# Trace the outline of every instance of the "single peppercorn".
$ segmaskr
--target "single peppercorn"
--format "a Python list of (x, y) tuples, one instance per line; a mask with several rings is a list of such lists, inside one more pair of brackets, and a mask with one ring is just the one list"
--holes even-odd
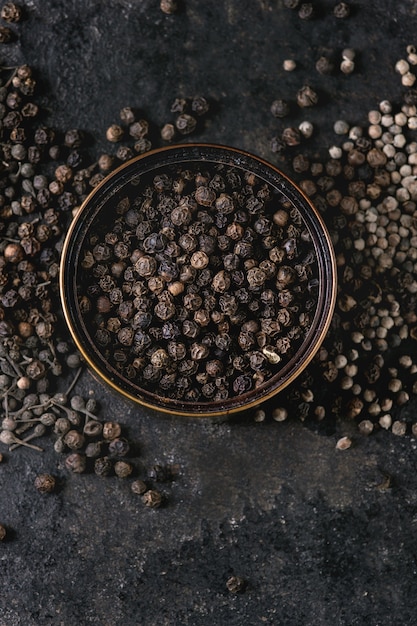
[(77, 450), (81, 449), (84, 445), (85, 441), (83, 434), (76, 430), (71, 429), (64, 435), (64, 442), (68, 448), (73, 450)]
[(108, 448), (109, 451), (109, 455), (114, 456), (127, 456), (130, 450), (130, 446), (127, 440), (117, 438), (110, 441)]
[(116, 461), (114, 465), (114, 471), (117, 477), (125, 479), (126, 478), (131, 475), (133, 471), (133, 467), (132, 464), (125, 461)]
[(84, 454), (78, 453), (72, 453), (66, 458), (65, 463), (65, 467), (69, 470), (74, 473), (83, 473), (86, 468), (86, 458)]
[(13, 37), (13, 31), (9, 28), (4, 26), (0, 26), (0, 43), (8, 43), (12, 41)]
[(95, 459), (94, 466), (94, 473), (99, 476), (106, 477), (112, 473), (113, 469), (113, 462), (109, 457), (105, 456), (101, 457)]
[(165, 466), (159, 465), (161, 464), (156, 464), (149, 469), (148, 474), (150, 480), (158, 482), (164, 482), (170, 479), (171, 475), (169, 469)]
[(11, 23), (15, 23), (20, 21), (22, 17), (22, 8), (18, 5), (12, 2), (8, 2), (3, 5), (0, 13), (0, 17), (5, 21)]
[(162, 128), (160, 132), (160, 133), (162, 140), (167, 141), (169, 142), (173, 140), (175, 136), (175, 129), (174, 125), (170, 123), (166, 123)]
[(292, 127), (288, 127), (283, 130), (282, 135), (282, 140), (284, 145), (291, 146), (295, 146), (300, 144), (301, 138), (300, 131), (296, 128)]
[(115, 143), (121, 141), (123, 137), (124, 133), (124, 132), (121, 126), (116, 124), (112, 124), (107, 130), (106, 132), (106, 136), (107, 140), (113, 143)]
[(315, 12), (314, 7), (312, 3), (305, 3), (301, 4), (298, 11), (298, 15), (301, 19), (305, 20), (309, 20), (313, 18), (315, 16)]
[(54, 491), (56, 487), (56, 481), (55, 477), (50, 474), (44, 473), (45, 474), (40, 474), (35, 478), (34, 485), (37, 491), (43, 494), (50, 493)]
[(350, 13), (350, 6), (348, 3), (344, 2), (338, 2), (340, 3), (336, 4), (333, 10), (333, 13), (335, 17), (342, 19), (349, 17)]
[(91, 419), (84, 425), (83, 432), (87, 437), (98, 437), (102, 434), (103, 430), (103, 424), (97, 420), (93, 419)]
[(162, 505), (163, 498), (161, 493), (155, 490), (147, 490), (142, 497), (142, 503), (149, 508), (158, 508)]
[(318, 73), (324, 75), (329, 75), (333, 72), (334, 68), (334, 65), (330, 58), (326, 56), (320, 56), (316, 62), (315, 67)]
[(239, 593), (244, 591), (247, 585), (246, 581), (242, 577), (235, 575), (231, 576), (226, 582), (226, 586), (227, 590), (231, 593)]
[(318, 101), (318, 96), (314, 89), (308, 85), (304, 85), (297, 93), (296, 97), (297, 103), (301, 108), (310, 107), (316, 105)]
[(130, 107), (123, 107), (120, 111), (119, 115), (120, 119), (123, 124), (129, 125), (135, 122), (136, 118), (134, 110)]
[(290, 109), (289, 105), (287, 101), (281, 99), (277, 99), (272, 102), (270, 109), (273, 116), (277, 118), (281, 118), (285, 117), (289, 114), (290, 110)]
[(105, 422), (103, 426), (103, 438), (109, 441), (119, 438), (121, 434), (121, 427), (119, 423), (115, 422)]
[(143, 495), (147, 490), (147, 486), (145, 482), (140, 479), (136, 479), (138, 480), (134, 480), (131, 484), (131, 489), (132, 493), (139, 495)]
[(178, 4), (177, 0), (160, 0), (160, 8), (162, 12), (168, 15), (174, 14), (178, 9)]
[(175, 98), (171, 105), (170, 110), (171, 113), (178, 113), (182, 114), (182, 113), (186, 112), (188, 105), (188, 101), (184, 98)]
[(129, 134), (133, 139), (137, 140), (141, 140), (147, 135), (149, 130), (149, 126), (148, 122), (144, 119), (140, 119), (132, 123), (129, 127)]
[(0, 541), (4, 541), (5, 540), (7, 536), (7, 532), (6, 527), (2, 524), (0, 524)]
[(196, 96), (192, 99), (191, 104), (191, 109), (196, 115), (201, 116), (202, 116), (208, 113), (210, 107), (209, 103), (205, 97), (201, 96)]
[(178, 116), (175, 122), (175, 126), (180, 133), (184, 135), (191, 134), (195, 130), (197, 123), (196, 119), (192, 115), (185, 113)]

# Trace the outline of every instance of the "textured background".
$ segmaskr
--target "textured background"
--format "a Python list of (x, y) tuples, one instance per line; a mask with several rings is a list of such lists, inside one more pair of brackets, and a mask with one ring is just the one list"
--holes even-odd
[[(171, 419), (136, 408), (113, 396), (86, 372), (78, 388), (80, 393), (94, 392), (108, 415), (118, 418), (139, 443), (139, 462), (146, 466), (155, 462), (179, 464), (177, 479), (164, 487), (168, 504), (158, 511), (146, 510), (124, 481), (86, 475), (68, 477), (50, 442), (43, 455), (21, 450), (0, 467), (0, 520), (14, 531), (10, 540), (0, 546), (0, 626), (96, 626), (231, 625), (403, 626), (416, 624), (417, 524), (416, 440), (380, 432), (366, 439), (355, 437), (355, 446), (344, 452), (334, 450), (337, 437), (353, 432), (353, 425), (335, 419), (325, 431), (300, 423), (294, 415), (286, 423), (254, 423), (252, 414), (224, 423)], [(4, 63), (26, 62), (36, 69), (49, 124), (60, 129), (80, 127), (90, 135), (92, 152), (107, 148), (103, 140), (106, 127), (117, 120), (121, 106), (138, 106), (157, 127), (170, 120), (169, 106), (174, 97), (201, 93), (216, 103), (203, 131), (191, 138), (228, 144), (254, 152), (290, 171), (288, 164), (270, 153), (269, 142), (279, 126), (268, 110), (275, 97), (290, 97), (308, 80), (319, 90), (321, 104), (308, 114), (318, 130), (305, 153), (321, 153), (336, 140), (331, 125), (342, 117), (353, 124), (366, 122), (367, 111), (386, 98), (398, 101), (403, 90), (393, 67), (415, 35), (417, 4), (416, 0), (357, 0), (350, 18), (342, 22), (331, 15), (334, 1), (317, 2), (318, 16), (313, 22), (303, 22), (279, 0), (184, 1), (178, 15), (164, 16), (155, 0), (25, 0), (26, 18), (18, 27), (18, 41), (0, 50)], [(357, 50), (357, 69), (353, 75), (318, 76), (313, 66), (318, 56), (330, 48), (339, 53), (347, 45)], [(48, 498), (33, 492), (33, 478), (42, 470), (53, 472), (61, 478), (60, 490)], [(232, 572), (248, 580), (247, 592), (235, 596), (226, 591), (225, 582)], [(299, 69), (290, 75), (281, 69), (284, 58), (296, 58)], [(391, 488), (381, 488), (387, 475), (391, 477)], [(305, 117), (301, 111), (292, 118), (297, 124)], [(416, 411), (411, 403), (405, 411)]]

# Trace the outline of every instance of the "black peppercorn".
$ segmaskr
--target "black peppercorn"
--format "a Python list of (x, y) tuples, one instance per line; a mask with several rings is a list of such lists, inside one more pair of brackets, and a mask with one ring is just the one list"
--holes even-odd
[(273, 101), (270, 108), (271, 112), (274, 117), (281, 118), (285, 117), (289, 114), (290, 110), (290, 109), (289, 105), (287, 101), (280, 99), (278, 99)]
[(314, 7), (312, 3), (304, 3), (300, 5), (298, 12), (299, 18), (305, 20), (309, 20), (313, 18), (315, 14)]
[(179, 132), (184, 135), (192, 133), (196, 129), (197, 122), (195, 118), (189, 114), (183, 113), (178, 116), (175, 122), (175, 125)]
[(142, 501), (144, 505), (150, 508), (157, 508), (161, 506), (163, 499), (162, 494), (155, 490), (147, 490), (142, 497)]
[(297, 97), (296, 97), (298, 105), (303, 108), (308, 107), (314, 106), (318, 101), (318, 96), (316, 92), (309, 86), (305, 84), (297, 93)]
[(176, 98), (171, 105), (170, 109), (171, 113), (183, 113), (186, 111), (187, 107), (188, 104), (186, 99), (182, 98)]
[(191, 109), (196, 115), (201, 116), (206, 114), (209, 110), (209, 104), (206, 98), (202, 96), (195, 96), (192, 100), (191, 105)]
[(165, 482), (171, 478), (171, 474), (168, 468), (159, 464), (156, 464), (149, 469), (148, 473), (149, 479), (158, 482)]
[(99, 476), (106, 477), (112, 473), (113, 469), (113, 463), (110, 458), (106, 457), (99, 457), (95, 459), (94, 466), (94, 473)]
[[(296, 346), (309, 324), (306, 316), (300, 318), (296, 333), (280, 338), (279, 351), (274, 351), (280, 327), (276, 319), (279, 309), (303, 306), (307, 299), (307, 281), (315, 276), (316, 266), (301, 272), (301, 254), (304, 258), (310, 243), (303, 233), (306, 229), (299, 214), (287, 207), (270, 212), (273, 195), (267, 184), (250, 172), (238, 176), (231, 168), (195, 170), (191, 168), (182, 171), (167, 169), (153, 177), (139, 198), (126, 196), (119, 202), (114, 223), (107, 233), (91, 235), (83, 254), (83, 268), (88, 278), (86, 297), (94, 306), (85, 310), (93, 325), (97, 344), (106, 359), (128, 379), (139, 379), (147, 390), (157, 384), (162, 395), (189, 402), (199, 399), (225, 400), (232, 394), (245, 393), (271, 375), (267, 366), (272, 361), (261, 351), (268, 348), (277, 360)], [(250, 322), (254, 315), (262, 320), (254, 330), (244, 329), (236, 335), (232, 329)], [(309, 168), (309, 160), (298, 157), (293, 165), (303, 172)], [(219, 365), (223, 360), (226, 365), (223, 371)], [(247, 354), (246, 360), (238, 357), (243, 353)]]
[(349, 17), (350, 13), (350, 6), (348, 3), (344, 2), (338, 2), (340, 3), (336, 4), (333, 10), (333, 13), (335, 17), (342, 19)]
[(83, 432), (87, 437), (96, 437), (100, 436), (103, 430), (103, 426), (101, 422), (97, 421), (98, 420), (91, 419), (84, 425)]
[(232, 593), (239, 593), (245, 590), (246, 586), (246, 581), (241, 577), (236, 575), (232, 575), (234, 576), (229, 577), (226, 583), (227, 590)]
[(119, 423), (115, 422), (105, 422), (103, 426), (103, 438), (109, 441), (119, 438), (121, 433), (121, 427)]
[(14, 33), (13, 32), (10, 28), (4, 26), (0, 26), (0, 43), (8, 43), (12, 41)]
[[(11, 23), (20, 22), (22, 15), (22, 8), (18, 5), (13, 2), (6, 2), (3, 6), (0, 13), (0, 17), (5, 21)], [(22, 78), (27, 76), (23, 75)], [(23, 66), (26, 67), (28, 66)]]
[(86, 459), (84, 454), (78, 453), (72, 453), (66, 458), (65, 463), (66, 468), (74, 473), (83, 473), (86, 468)]
[(322, 74), (323, 75), (328, 75), (332, 73), (334, 68), (334, 65), (330, 59), (326, 56), (321, 56), (316, 62), (315, 67), (318, 73)]
[(56, 486), (56, 480), (52, 475), (48, 474), (40, 474), (35, 478), (34, 485), (37, 490), (41, 493), (50, 493), (54, 491)]
[(91, 458), (97, 458), (101, 455), (102, 451), (102, 444), (99, 442), (92, 442), (87, 445), (85, 449), (85, 453), (86, 457)]
[(136, 494), (138, 495), (142, 495), (147, 491), (147, 487), (146, 483), (142, 480), (140, 479), (136, 479), (138, 480), (134, 480), (131, 484), (131, 491)]
[(114, 471), (117, 477), (125, 479), (126, 478), (132, 474), (133, 470), (133, 466), (129, 463), (125, 461), (116, 461), (114, 465)]

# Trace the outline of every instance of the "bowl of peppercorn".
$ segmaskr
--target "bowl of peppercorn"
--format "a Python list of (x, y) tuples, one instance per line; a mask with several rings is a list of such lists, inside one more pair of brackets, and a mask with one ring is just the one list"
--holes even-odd
[(172, 414), (194, 416), (224, 416), (262, 403), (293, 382), (315, 355), (329, 327), (334, 307), (336, 290), (335, 260), (330, 238), (320, 215), (301, 190), (276, 167), (245, 151), (217, 145), (189, 144), (155, 150), (127, 162), (105, 178), (84, 201), (67, 234), (62, 255), (60, 285), (63, 309), (71, 334), (88, 365), (106, 384), (141, 405)]

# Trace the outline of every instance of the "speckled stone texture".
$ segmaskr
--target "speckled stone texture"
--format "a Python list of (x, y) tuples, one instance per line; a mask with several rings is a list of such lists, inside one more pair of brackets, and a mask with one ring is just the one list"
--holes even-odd
[[(383, 432), (359, 439), (351, 422), (329, 419), (325, 428), (299, 422), (294, 414), (285, 423), (254, 423), (252, 414), (243, 414), (228, 422), (173, 419), (143, 410), (110, 393), (86, 371), (77, 389), (83, 395), (92, 390), (102, 406), (102, 415), (120, 420), (138, 444), (138, 470), (158, 462), (178, 465), (176, 479), (161, 486), (167, 502), (160, 510), (148, 510), (130, 490), (130, 481), (85, 475), (69, 477), (48, 439), (42, 455), (25, 449), (14, 452), (0, 467), (0, 520), (9, 530), (9, 539), (0, 545), (0, 626), (257, 626), (411, 626), (416, 623), (417, 503), (416, 440)], [(265, 157), (290, 173), (289, 162), (270, 153), (269, 142), (279, 125), (268, 109), (277, 96), (293, 101), (296, 90), (308, 81), (317, 88), (321, 102), (313, 110), (294, 112), (294, 124), (309, 118), (318, 130), (305, 149), (306, 154), (322, 153), (336, 138), (331, 130), (335, 119), (364, 124), (368, 111), (383, 99), (399, 100), (404, 89), (393, 68), (409, 43), (415, 43), (416, 0), (359, 0), (352, 3), (352, 17), (343, 21), (332, 16), (333, 1), (317, 2), (317, 19), (304, 23), (279, 0), (225, 0), (221, 2), (182, 1), (177, 15), (163, 15), (158, 0), (23, 0), (26, 20), (16, 27), (18, 41), (0, 49), (4, 63), (29, 63), (37, 72), (48, 123), (60, 129), (80, 127), (89, 135), (93, 154), (105, 149), (104, 133), (124, 105), (140, 108), (156, 129), (172, 119), (169, 109), (173, 98), (201, 93), (216, 103), (203, 129), (191, 139), (232, 145)], [(314, 68), (316, 59), (331, 48), (337, 60), (346, 45), (357, 50), (357, 68), (353, 75), (319, 76)], [(58, 476), (59, 488), (55, 494), (40, 495), (33, 486), (35, 476), (45, 470)], [(225, 583), (233, 573), (248, 581), (244, 593), (230, 594)], [(334, 449), (339, 436), (352, 434), (355, 445), (344, 451)], [(295, 58), (299, 68), (291, 74), (282, 70), (283, 59)], [(403, 410), (415, 412), (415, 402)]]

